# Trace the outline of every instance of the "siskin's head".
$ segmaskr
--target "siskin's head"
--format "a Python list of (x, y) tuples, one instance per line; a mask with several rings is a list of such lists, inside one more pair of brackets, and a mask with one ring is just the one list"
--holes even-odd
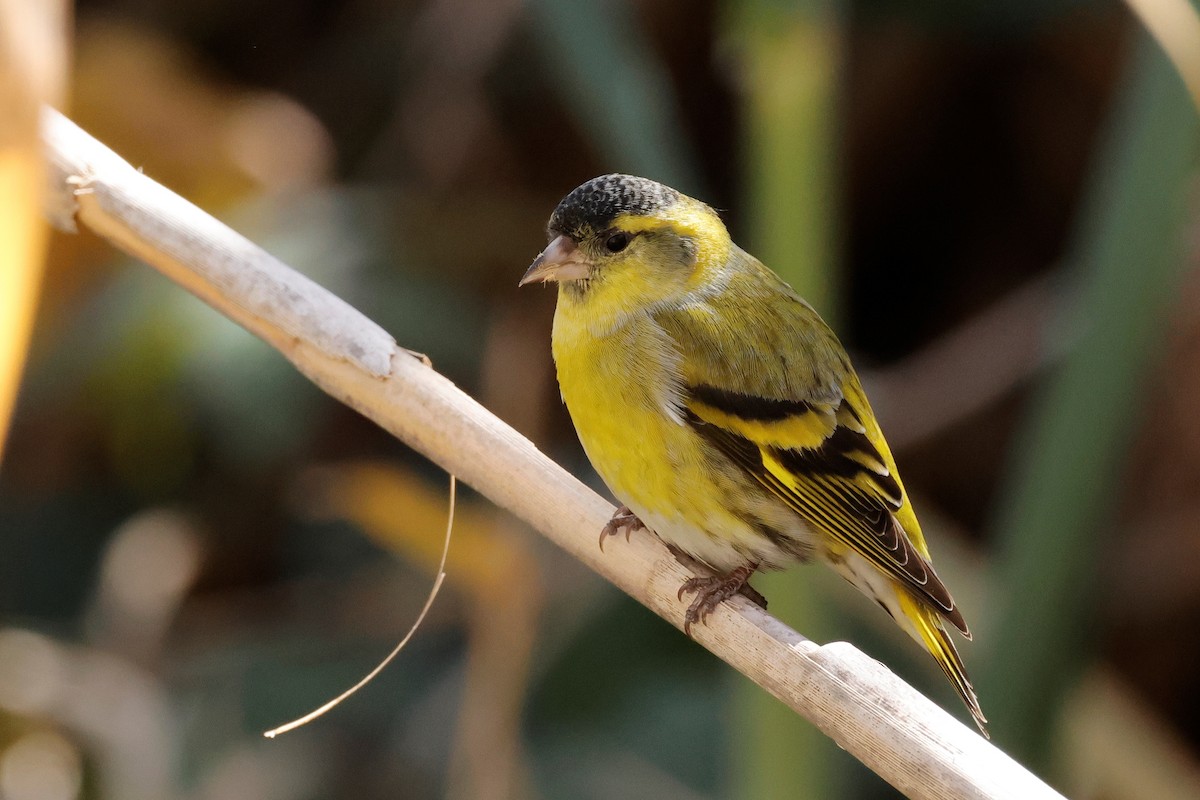
[(605, 304), (615, 312), (652, 304), (683, 292), (705, 278), (709, 266), (725, 262), (732, 245), (723, 223), (710, 207), (660, 183), (635, 176), (613, 174), (596, 177), (573, 190), (557, 205), (548, 225), (549, 244), (521, 279), (521, 285), (536, 281), (554, 281), (560, 284), (560, 295), (574, 301)]

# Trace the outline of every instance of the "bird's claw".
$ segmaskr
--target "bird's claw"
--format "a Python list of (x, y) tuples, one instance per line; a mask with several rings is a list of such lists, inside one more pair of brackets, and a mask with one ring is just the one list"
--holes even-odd
[(645, 529), (645, 525), (626, 505), (621, 505), (601, 530), (599, 538), (599, 546), (602, 551), (606, 539), (619, 533), (624, 530), (626, 541), (629, 542), (632, 531)]
[(685, 613), (684, 622), (684, 633), (690, 637), (692, 625), (696, 623), (707, 624), (708, 617), (722, 602), (740, 593), (765, 610), (767, 601), (761, 594), (748, 585), (747, 581), (757, 568), (756, 564), (739, 566), (728, 573), (708, 576), (690, 578), (682, 584), (676, 598), (682, 601), (684, 594), (694, 593), (695, 597)]

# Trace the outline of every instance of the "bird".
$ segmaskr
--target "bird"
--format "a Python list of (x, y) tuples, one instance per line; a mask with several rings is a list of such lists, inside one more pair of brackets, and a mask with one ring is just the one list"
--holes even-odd
[(569, 191), (553, 211), (547, 227), (548, 242), (518, 283), (555, 282), (558, 289), (551, 344), (560, 392), (587, 458), (621, 505), (600, 534), (600, 544), (616, 533), (648, 528), (677, 555), (700, 561), (706, 573), (683, 582), (678, 595), (694, 595), (684, 617), (684, 631), (703, 623), (719, 604), (741, 592), (765, 608), (765, 600), (747, 584), (753, 574), (813, 561), (823, 562), (872, 600), (936, 660), (986, 737), (986, 717), (947, 626), (971, 639), (965, 619), (933, 567), (928, 547), (892, 454), (844, 347), (814, 308), (775, 273), (733, 242), (719, 214), (712, 207), (652, 179), (607, 173)]

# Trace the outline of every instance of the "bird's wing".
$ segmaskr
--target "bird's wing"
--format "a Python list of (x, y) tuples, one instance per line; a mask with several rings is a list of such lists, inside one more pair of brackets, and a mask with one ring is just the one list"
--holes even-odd
[[(768, 303), (754, 291), (726, 292), (712, 301), (730, 305), (715, 308), (696, 305), (659, 314), (659, 321), (676, 340), (683, 358), (683, 398), (687, 424), (814, 527), (833, 539), (832, 555), (836, 558), (838, 546), (854, 551), (926, 601), (967, 636), (969, 631), (951, 596), (929, 563), (927, 549), (889, 450), (857, 378), (832, 333), (809, 306), (789, 291), (784, 303), (776, 296)], [(769, 330), (770, 343), (764, 348), (757, 333), (750, 343), (746, 325), (757, 331)], [(833, 365), (827, 375), (812, 364)], [(822, 358), (813, 358), (814, 349), (822, 350)]]

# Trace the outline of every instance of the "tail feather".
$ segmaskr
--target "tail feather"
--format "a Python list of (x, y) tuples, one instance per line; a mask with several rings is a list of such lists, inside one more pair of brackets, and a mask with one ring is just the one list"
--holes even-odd
[(896, 592), (902, 613), (908, 625), (901, 624), (933, 657), (946, 675), (973, 717), (974, 721), (985, 738), (990, 738), (986, 725), (987, 720), (983, 714), (975, 691), (956, 648), (946, 631), (938, 612), (915, 598), (905, 589), (896, 586)]
[(855, 553), (845, 553), (838, 559), (830, 561), (831, 566), (844, 578), (882, 607), (898, 625), (933, 656), (970, 712), (978, 728), (985, 737), (990, 738), (978, 699), (959, 654), (944, 625), (943, 614), (901, 584), (878, 570), (864, 558)]

